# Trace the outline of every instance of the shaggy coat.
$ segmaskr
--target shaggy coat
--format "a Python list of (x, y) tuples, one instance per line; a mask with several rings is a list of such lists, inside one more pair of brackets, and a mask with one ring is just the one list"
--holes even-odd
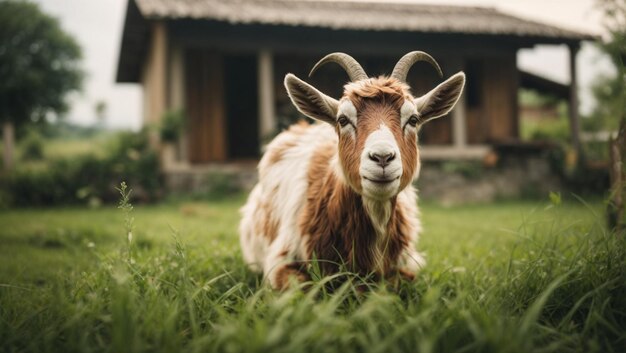
[(290, 97), (298, 109), (308, 116), (324, 122), (312, 124), (302, 122), (279, 134), (269, 145), (259, 164), (259, 180), (241, 211), (240, 238), (244, 260), (254, 270), (262, 272), (273, 288), (285, 289), (291, 277), (301, 282), (308, 279), (307, 267), (314, 258), (324, 274), (336, 273), (342, 266), (358, 274), (386, 278), (400, 275), (411, 280), (425, 263), (422, 256), (415, 249), (421, 226), (418, 218), (417, 197), (411, 182), (418, 176), (420, 167), (417, 134), (422, 123), (441, 112), (436, 105), (441, 105), (446, 113), (453, 107), (462, 88), (464, 76), (450, 84), (452, 78), (430, 92), (431, 96), (421, 100), (412, 96), (407, 85), (391, 77), (370, 78), (347, 84), (340, 102), (333, 100), (291, 74), (284, 80)]

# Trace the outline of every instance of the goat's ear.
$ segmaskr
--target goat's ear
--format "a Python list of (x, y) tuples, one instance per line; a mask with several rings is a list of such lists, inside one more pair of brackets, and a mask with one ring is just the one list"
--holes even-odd
[(428, 121), (445, 115), (450, 112), (457, 102), (462, 93), (465, 82), (465, 75), (463, 72), (459, 72), (442, 83), (426, 94), (414, 100), (415, 105), (421, 119), (422, 124)]
[(322, 93), (312, 86), (296, 77), (294, 74), (287, 74), (284, 81), (285, 87), (292, 102), (299, 111), (310, 118), (323, 121), (334, 125), (336, 121), (336, 116), (339, 104), (338, 101)]

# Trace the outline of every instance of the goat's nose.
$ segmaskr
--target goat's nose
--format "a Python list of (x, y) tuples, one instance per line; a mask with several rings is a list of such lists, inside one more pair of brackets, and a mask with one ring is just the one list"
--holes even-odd
[(369, 153), (369, 158), (380, 166), (384, 168), (385, 166), (389, 165), (389, 163), (395, 159), (395, 153), (391, 152), (387, 153)]

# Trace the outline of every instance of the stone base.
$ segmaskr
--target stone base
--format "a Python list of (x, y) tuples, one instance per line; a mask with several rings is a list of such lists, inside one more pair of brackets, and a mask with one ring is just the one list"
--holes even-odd
[[(420, 199), (436, 201), (446, 205), (483, 202), (491, 202), (498, 199), (523, 197), (546, 198), (550, 191), (563, 191), (563, 184), (557, 173), (552, 170), (546, 151), (529, 153), (515, 151), (494, 154), (482, 161), (423, 161), (419, 179), (416, 183)], [(252, 189), (258, 178), (255, 160), (242, 163), (230, 163), (195, 166), (174, 166), (164, 173), (167, 187), (170, 192), (199, 193), (241, 190), (246, 192)]]
[(203, 193), (213, 191), (226, 191), (219, 189), (239, 190), (248, 191), (252, 189), (257, 180), (258, 176), (256, 167), (258, 162), (254, 161), (253, 162), (235, 163), (220, 163), (196, 166), (182, 165), (177, 166), (164, 171), (165, 181), (168, 192), (189, 193)]
[(562, 191), (564, 185), (556, 172), (552, 170), (549, 160), (546, 155), (509, 155), (505, 157), (501, 156), (496, 165), (488, 166), (481, 162), (427, 162), (422, 164), (422, 169), (416, 185), (419, 191), (419, 197), (423, 200), (434, 200), (446, 205), (482, 202), (491, 202), (497, 199), (526, 197), (531, 198), (547, 197), (550, 191)]

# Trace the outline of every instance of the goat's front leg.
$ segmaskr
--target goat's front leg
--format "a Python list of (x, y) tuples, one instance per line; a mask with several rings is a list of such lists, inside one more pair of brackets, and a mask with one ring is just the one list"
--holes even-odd
[(399, 260), (397, 271), (398, 276), (403, 279), (410, 281), (414, 280), (417, 274), (426, 264), (425, 260), (422, 255), (418, 252), (411, 246), (407, 246), (403, 251)]
[(288, 248), (275, 246), (277, 244), (274, 244), (270, 247), (268, 257), (266, 258), (264, 271), (266, 278), (273, 289), (282, 290), (288, 289), (290, 283), (293, 281), (300, 283), (307, 281), (310, 279), (303, 263), (295, 262)]
[(425, 261), (421, 254), (411, 247), (408, 247), (402, 252), (396, 267), (386, 274), (389, 285), (395, 290), (399, 289), (402, 281), (413, 282), (415, 279), (419, 270), (425, 266)]

